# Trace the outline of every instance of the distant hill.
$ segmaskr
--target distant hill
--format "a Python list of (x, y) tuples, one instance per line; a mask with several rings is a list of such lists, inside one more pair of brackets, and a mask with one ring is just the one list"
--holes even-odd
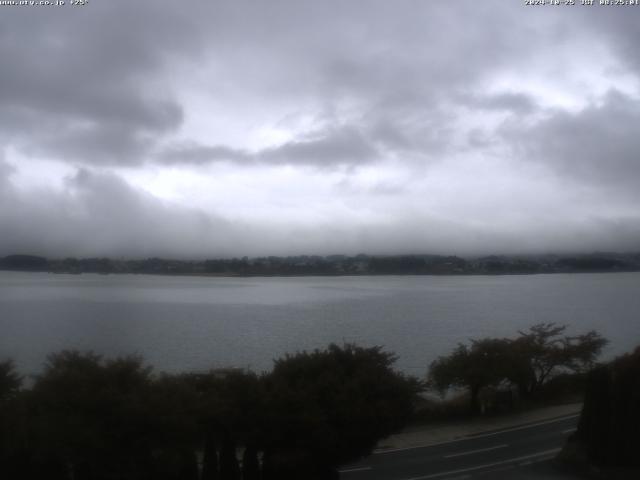
[(105, 258), (76, 258), (52, 259), (31, 255), (10, 255), (0, 259), (0, 269), (4, 270), (64, 273), (128, 273), (178, 275), (224, 276), (289, 276), (388, 275), (451, 275), (604, 272), (640, 271), (640, 253), (594, 253), (589, 255), (491, 256), (475, 258), (421, 254), (417, 255), (397, 255), (377, 256), (360, 254), (355, 256), (337, 255), (323, 256), (311, 255), (279, 257), (275, 256), (250, 258), (212, 259), (193, 261), (157, 258), (134, 260), (121, 260)]
[(50, 263), (46, 258), (32, 255), (11, 255), (0, 259), (0, 268), (7, 270), (30, 271), (45, 271), (49, 269)]

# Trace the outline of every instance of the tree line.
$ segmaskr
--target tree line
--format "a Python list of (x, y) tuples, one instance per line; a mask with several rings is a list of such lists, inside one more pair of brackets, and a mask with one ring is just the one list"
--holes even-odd
[(492, 386), (514, 386), (523, 397), (532, 398), (552, 378), (567, 372), (582, 372), (592, 367), (607, 341), (594, 331), (572, 337), (565, 334), (566, 327), (544, 322), (520, 333), (516, 339), (486, 338), (459, 345), (449, 354), (433, 361), (424, 382), (394, 370), (396, 356), (378, 347), (364, 348), (351, 344), (331, 345), (325, 349), (283, 356), (275, 361), (271, 372), (260, 374), (236, 369), (214, 370), (203, 373), (158, 374), (139, 357), (104, 358), (91, 352), (63, 351), (49, 356), (41, 373), (27, 386), (11, 361), (0, 362), (0, 478), (67, 480), (299, 480), (338, 479), (337, 467), (369, 455), (380, 440), (402, 429), (411, 419), (425, 389), (444, 391), (454, 387), (467, 389), (472, 413), (478, 413), (480, 392)]
[(581, 335), (571, 336), (565, 334), (566, 326), (553, 323), (540, 323), (531, 327), (526, 331), (520, 331), (518, 338), (488, 338), (472, 340), (469, 345), (460, 343), (449, 355), (440, 357), (431, 363), (429, 371), (429, 386), (441, 392), (445, 392), (454, 387), (467, 389), (470, 403), (470, 410), (475, 413), (481, 411), (480, 396), (482, 390), (491, 387), (515, 387), (520, 398), (531, 399), (551, 379), (561, 373), (585, 373), (591, 369), (607, 342), (599, 333), (593, 330)]
[(512, 256), (490, 256), (466, 259), (456, 256), (430, 255), (381, 255), (375, 256), (362, 254), (353, 256), (341, 255), (320, 256), (316, 255), (250, 257), (220, 259), (184, 260), (153, 258), (130, 260), (103, 258), (75, 258), (51, 259), (30, 255), (10, 255), (0, 259), (0, 270), (34, 271), (77, 274), (84, 273), (99, 273), (104, 274), (117, 273), (179, 275), (267, 276), (326, 275), (444, 275), (562, 273), (573, 272), (615, 272), (640, 270), (640, 254), (598, 254), (567, 256), (546, 255)]
[(96, 354), (65, 351), (49, 356), (42, 372), (27, 389), (10, 360), (0, 364), (0, 478), (64, 480), (150, 479), (157, 480), (246, 480), (327, 479), (338, 478), (337, 466), (369, 454), (379, 440), (402, 428), (410, 417), (421, 383), (392, 369), (396, 357), (378, 347), (364, 348), (348, 345), (331, 345), (326, 349), (289, 355), (277, 360), (271, 372), (263, 375), (237, 370), (216, 370), (206, 373), (156, 374), (137, 357), (106, 359)]

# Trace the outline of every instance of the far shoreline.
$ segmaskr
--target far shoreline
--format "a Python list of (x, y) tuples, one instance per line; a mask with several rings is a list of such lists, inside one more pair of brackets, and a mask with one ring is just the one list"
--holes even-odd
[(520, 275), (566, 273), (607, 273), (640, 271), (640, 253), (611, 253), (598, 252), (589, 254), (561, 255), (554, 254), (534, 255), (495, 255), (465, 258), (453, 255), (414, 254), (410, 255), (302, 255), (281, 257), (273, 256), (262, 257), (218, 258), (191, 260), (152, 257), (140, 259), (122, 259), (102, 257), (80, 258), (71, 257), (54, 259), (28, 254), (15, 254), (0, 258), (0, 270), (11, 271), (44, 272), (75, 275), (85, 273), (110, 274), (141, 274), (232, 278), (289, 277), (398, 276), (435, 276)]
[(0, 269), (0, 272), (19, 273), (43, 273), (53, 275), (62, 275), (77, 276), (88, 275), (111, 276), (131, 275), (136, 276), (174, 277), (193, 278), (234, 278), (238, 279), (247, 278), (312, 278), (379, 277), (495, 277), (518, 276), (567, 275), (596, 274), (608, 274), (639, 273), (640, 269), (628, 270), (606, 271), (597, 270), (591, 271), (536, 272), (511, 272), (493, 273), (479, 272), (457, 273), (350, 273), (320, 274), (316, 273), (302, 274), (246, 274), (224, 273), (173, 273), (151, 272), (76, 272), (33, 270), (20, 270)]

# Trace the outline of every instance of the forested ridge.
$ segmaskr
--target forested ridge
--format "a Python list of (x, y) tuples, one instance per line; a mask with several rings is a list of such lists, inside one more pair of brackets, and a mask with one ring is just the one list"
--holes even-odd
[(640, 253), (594, 253), (577, 255), (551, 255), (491, 256), (468, 258), (456, 256), (428, 255), (397, 255), (379, 256), (359, 254), (354, 256), (340, 255), (320, 256), (316, 255), (227, 258), (196, 260), (167, 259), (158, 257), (142, 259), (78, 258), (49, 259), (41, 256), (18, 254), (0, 258), (0, 270), (31, 271), (78, 274), (83, 273), (103, 273), (234, 276), (361, 275), (461, 275), (484, 274), (514, 274), (640, 271)]

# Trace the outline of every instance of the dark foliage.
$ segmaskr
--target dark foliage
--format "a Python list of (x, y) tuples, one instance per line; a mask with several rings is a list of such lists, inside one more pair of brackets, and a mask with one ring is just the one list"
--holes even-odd
[(480, 411), (479, 398), (480, 390), (488, 386), (499, 384), (505, 377), (505, 360), (509, 354), (511, 342), (505, 339), (472, 340), (470, 347), (460, 344), (448, 357), (441, 357), (430, 364), (430, 383), (442, 392), (453, 386), (468, 388), (470, 396), (470, 411), (476, 413)]
[(491, 339), (472, 340), (469, 346), (461, 344), (449, 355), (440, 357), (429, 366), (429, 384), (441, 392), (445, 392), (452, 387), (468, 388), (470, 399), (470, 409), (473, 414), (480, 410), (480, 392), (487, 387), (515, 386), (522, 398), (532, 398), (550, 380), (560, 374), (585, 372), (592, 367), (607, 341), (594, 331), (576, 336), (563, 335), (567, 326), (559, 326), (552, 323), (543, 323), (532, 326), (528, 331), (520, 332), (517, 339)]
[(624, 262), (616, 259), (597, 257), (585, 257), (581, 258), (566, 258), (558, 261), (558, 266), (567, 268), (573, 271), (609, 271), (622, 270), (625, 266)]
[(512, 342), (512, 348), (508, 364), (509, 368), (507, 378), (516, 384), (521, 395), (525, 397), (530, 397), (555, 374), (568, 371), (580, 373), (592, 368), (601, 351), (608, 342), (595, 331), (590, 331), (584, 334), (576, 336), (569, 336), (563, 335), (567, 326), (560, 326), (553, 323), (542, 323), (532, 326), (527, 332), (519, 332), (521, 336)]
[(80, 258), (48, 259), (31, 255), (12, 255), (0, 259), (0, 269), (30, 271), (49, 271), (59, 273), (136, 273), (170, 275), (211, 275), (272, 276), (313, 275), (385, 275), (516, 274), (571, 272), (608, 272), (640, 270), (640, 254), (599, 253), (595, 254), (567, 257), (559, 257), (551, 255), (537, 256), (491, 256), (474, 259), (465, 259), (455, 256), (427, 255), (400, 255), (374, 256), (361, 254), (356, 256), (334, 255), (325, 256), (307, 255), (280, 257), (273, 256), (250, 258), (210, 259), (198, 261), (152, 258), (133, 260), (120, 260), (105, 258)]
[(598, 466), (613, 467), (640, 467), (640, 346), (633, 353), (622, 356), (611, 363), (594, 369), (588, 376), (586, 396), (577, 431), (572, 441), (579, 443), (586, 452), (589, 462)]
[(8, 360), (0, 363), (0, 402), (4, 402), (14, 397), (18, 392), (22, 383), (22, 377), (15, 372), (15, 367), (12, 361)]
[(43, 371), (30, 389), (20, 390), (21, 383), (10, 362), (0, 363), (0, 476), (4, 478), (70, 480), (247, 480), (263, 478), (294, 478), (323, 479), (334, 478), (338, 464), (368, 453), (379, 439), (402, 427), (410, 414), (417, 383), (391, 370), (394, 357), (376, 348), (364, 349), (349, 345), (342, 347), (333, 345), (326, 350), (289, 356), (277, 361), (273, 372), (262, 377), (236, 370), (215, 370), (205, 374), (155, 375), (137, 356), (108, 360), (92, 353), (65, 351), (50, 356)]
[(36, 467), (35, 478), (40, 458), (51, 458), (65, 467), (68, 474), (78, 479), (115, 477), (132, 478), (142, 475), (153, 462), (153, 447), (158, 445), (154, 430), (150, 427), (156, 423), (150, 404), (150, 370), (143, 366), (140, 359), (133, 357), (107, 361), (96, 355), (67, 351), (49, 357), (44, 373), (37, 378), (34, 386), (27, 399), (30, 411), (29, 422), (32, 433), (31, 452), (33, 459), (29, 464)]
[(214, 437), (215, 436), (211, 433), (206, 434), (203, 450), (202, 480), (219, 480), (219, 469), (218, 454)]
[(279, 428), (267, 429), (271, 433), (267, 441), (274, 464), (286, 457), (288, 464), (298, 464), (303, 468), (319, 470), (355, 460), (370, 453), (379, 440), (402, 428), (412, 414), (415, 397), (420, 388), (417, 380), (405, 377), (391, 368), (395, 360), (393, 355), (382, 351), (379, 347), (362, 348), (351, 345), (340, 346), (331, 345), (327, 350), (301, 353), (278, 360), (271, 375), (267, 379), (270, 422)]

